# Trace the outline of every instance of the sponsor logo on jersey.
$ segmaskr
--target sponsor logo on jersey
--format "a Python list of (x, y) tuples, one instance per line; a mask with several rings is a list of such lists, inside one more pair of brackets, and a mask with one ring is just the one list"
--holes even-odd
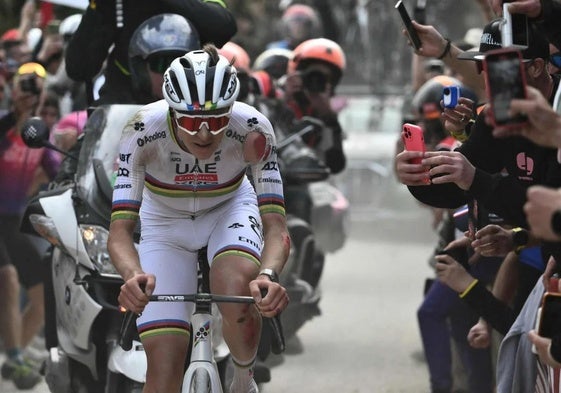
[(275, 161), (270, 161), (266, 163), (265, 163), (262, 168), (263, 171), (278, 171), (278, 163)]
[(262, 183), (271, 183), (282, 184), (282, 181), (279, 179), (262, 178), (257, 180), (259, 181), (257, 182)]
[(120, 155), (119, 153), (119, 160), (122, 162), (128, 163), (131, 156), (131, 154), (130, 153), (126, 154), (121, 153)]
[(128, 189), (132, 188), (132, 185), (130, 184), (116, 184), (114, 187), (114, 189)]
[(126, 168), (119, 167), (119, 170), (118, 168), (116, 177), (129, 177), (130, 171)]
[(166, 138), (166, 132), (164, 131), (160, 131), (150, 135), (145, 135), (144, 138), (138, 138), (137, 141), (138, 146), (141, 147), (148, 143), (152, 142), (161, 138)]
[(226, 132), (226, 136), (239, 142), (242, 143), (244, 142), (246, 137), (243, 135), (237, 133), (237, 132), (230, 129), (229, 128)]
[(177, 174), (174, 178), (175, 183), (180, 183), (213, 184), (218, 182), (217, 168), (217, 164), (214, 162), (201, 165), (197, 159), (194, 164), (190, 165), (187, 163), (182, 164), (178, 163), (175, 166), (175, 173)]
[(259, 124), (259, 123), (256, 117), (252, 117), (252, 118), (247, 119), (247, 125), (250, 127), (257, 126), (255, 125)]

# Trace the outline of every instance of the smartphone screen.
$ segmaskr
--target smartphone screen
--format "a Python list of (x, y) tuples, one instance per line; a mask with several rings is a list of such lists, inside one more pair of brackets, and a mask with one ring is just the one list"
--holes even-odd
[(548, 292), (544, 294), (542, 307), (539, 324), (538, 332), (539, 336), (551, 338), (561, 332), (561, 294)]
[(493, 120), (495, 126), (500, 126), (517, 125), (525, 123), (527, 120), (526, 116), (519, 115), (512, 117), (509, 112), (511, 100), (517, 98), (526, 98), (526, 84), (524, 70), (519, 51), (514, 49), (502, 49), (487, 52), (484, 61), (484, 67), (486, 74), (487, 89), (491, 112)]
[(414, 48), (417, 50), (421, 48), (421, 42), (418, 36), (416, 31), (412, 25), (411, 19), (404, 4), (402, 0), (400, 0), (396, 3), (395, 7), (398, 11), (400, 15), (405, 27), (407, 31), (411, 42)]

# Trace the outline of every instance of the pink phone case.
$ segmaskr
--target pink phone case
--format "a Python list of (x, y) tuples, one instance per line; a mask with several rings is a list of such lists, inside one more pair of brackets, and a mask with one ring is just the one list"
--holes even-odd
[[(404, 123), (401, 135), (406, 150), (411, 151), (418, 151), (425, 152), (426, 150), (423, 134), (422, 128), (416, 125), (408, 123)], [(411, 163), (417, 164), (421, 163), (422, 158), (417, 158), (413, 160), (412, 159)]]

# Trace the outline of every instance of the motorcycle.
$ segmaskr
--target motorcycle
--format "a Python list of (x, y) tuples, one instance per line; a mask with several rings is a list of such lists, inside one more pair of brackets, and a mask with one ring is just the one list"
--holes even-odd
[(86, 123), (79, 158), (60, 151), (48, 142), (49, 130), (40, 119), (33, 118), (24, 126), (22, 137), (28, 146), (52, 148), (66, 155), (76, 168), (75, 177), (59, 183), (52, 183), (47, 191), (40, 192), (28, 205), (23, 222), (22, 231), (44, 237), (52, 244), (49, 257), (50, 273), (45, 282), (45, 339), (49, 354), (45, 367), (45, 379), (50, 390), (59, 393), (88, 392), (86, 393), (141, 392), (145, 376), (146, 360), (141, 343), (137, 341), (130, 352), (124, 352), (118, 345), (119, 333), (123, 315), (116, 301), (123, 281), (111, 263), (107, 249), (107, 243), (112, 197), (111, 179), (117, 169), (117, 149), (122, 128), (130, 116), (139, 108), (135, 105), (110, 106), (94, 109)]
[(279, 280), (287, 290), (291, 301), (281, 316), (285, 337), (290, 340), (308, 320), (321, 314), (319, 303), (321, 296), (320, 279), (323, 271), (326, 253), (334, 252), (342, 248), (346, 240), (348, 220), (348, 201), (340, 191), (329, 182), (330, 171), (314, 152), (302, 142), (302, 136), (319, 131), (317, 121), (310, 122), (305, 119), (297, 125), (297, 129), (286, 135), (280, 126), (275, 129), (278, 140), (277, 149), (284, 188), (288, 230), (292, 239), (290, 255)]

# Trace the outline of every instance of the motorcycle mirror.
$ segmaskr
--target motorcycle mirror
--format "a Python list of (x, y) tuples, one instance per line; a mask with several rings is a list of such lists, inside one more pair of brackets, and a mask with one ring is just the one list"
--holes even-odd
[(24, 142), (28, 147), (33, 148), (38, 148), (45, 147), (48, 142), (50, 132), (48, 127), (46, 123), (39, 117), (32, 117), (23, 124), (22, 131), (22, 138)]
[(39, 117), (32, 117), (25, 122), (22, 128), (22, 138), (27, 147), (34, 148), (40, 148), (45, 147), (56, 151), (70, 158), (77, 160), (76, 157), (60, 149), (49, 142), (50, 130), (46, 123)]

